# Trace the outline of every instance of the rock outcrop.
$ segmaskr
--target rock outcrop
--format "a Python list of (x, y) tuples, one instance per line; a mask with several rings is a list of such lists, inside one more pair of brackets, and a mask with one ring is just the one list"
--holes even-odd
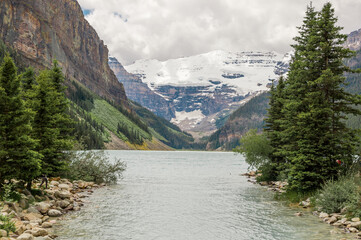
[[(147, 95), (150, 89), (152, 92), (163, 98), (162, 102), (158, 100), (156, 105), (149, 107), (145, 104), (143, 104), (157, 114), (165, 118), (178, 126), (183, 130), (201, 133), (208, 132), (214, 132), (217, 128), (217, 119), (221, 118), (238, 108), (248, 96), (253, 95), (260, 91), (264, 91), (268, 89), (272, 81), (276, 81), (280, 75), (285, 74), (287, 70), (290, 54), (283, 55), (272, 52), (237, 52), (214, 51), (204, 54), (176, 59), (171, 59), (163, 62), (156, 60), (139, 60), (131, 65), (125, 66), (126, 70), (139, 77), (138, 84), (130, 87), (126, 87), (126, 91), (129, 96), (130, 91), (137, 92), (141, 86), (147, 87), (147, 91), (138, 91)], [(170, 114), (164, 114), (164, 108), (169, 106), (170, 110)]]
[(345, 42), (344, 46), (354, 51), (361, 49), (361, 29), (354, 31), (349, 34), (346, 42)]
[(0, 38), (8, 45), (16, 50), (26, 65), (31, 65), (38, 69), (47, 68), (51, 67), (53, 59), (57, 59), (67, 78), (78, 80), (91, 90), (99, 95), (110, 99), (127, 106), (127, 98), (122, 84), (118, 82), (116, 77), (108, 65), (108, 50), (96, 32), (85, 19), (80, 6), (76, 0), (58, 0), (54, 1), (44, 0), (34, 0), (30, 1), (18, 0), (2, 0), (0, 3)]
[(168, 101), (167, 101), (161, 96), (157, 94), (150, 89), (147, 84), (143, 83), (139, 77), (133, 74), (127, 72), (123, 66), (119, 62), (115, 57), (109, 57), (109, 65), (115, 74), (117, 78), (123, 85), (125, 89), (128, 98), (138, 103), (147, 108), (156, 114), (156, 115), (164, 117), (168, 120), (172, 119), (175, 115), (174, 109)]

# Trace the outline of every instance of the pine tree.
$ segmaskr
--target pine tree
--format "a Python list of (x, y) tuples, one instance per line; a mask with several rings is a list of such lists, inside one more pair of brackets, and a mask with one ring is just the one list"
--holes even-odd
[(20, 92), (20, 79), (17, 75), (17, 71), (13, 61), (9, 56), (6, 56), (1, 67), (0, 76), (0, 150), (0, 185), (5, 180), (13, 178), (30, 182), (40, 174), (40, 160), (42, 156), (36, 151), (34, 151), (36, 142), (30, 137), (31, 131), (32, 129), (30, 123), (32, 116), (32, 114), (30, 110), (26, 108)]
[(63, 80), (63, 75), (55, 63), (53, 70), (45, 70), (40, 73), (37, 79), (39, 86), (36, 95), (37, 102), (35, 105), (35, 109), (36, 113), (34, 121), (34, 136), (39, 142), (37, 150), (44, 155), (42, 163), (42, 174), (53, 175), (63, 170), (67, 167), (68, 162), (64, 151), (72, 149), (73, 143), (72, 138), (70, 135), (72, 122), (68, 113), (68, 103), (65, 98), (64, 89), (61, 85)]
[(352, 52), (341, 47), (347, 36), (340, 34), (341, 28), (335, 26), (337, 20), (334, 16), (334, 12), (330, 3), (326, 3), (320, 13), (315, 12), (312, 7), (308, 7), (304, 23), (300, 30), (300, 36), (295, 38), (296, 44), (294, 45), (295, 53), (290, 66), (290, 70), (285, 91), (286, 95), (283, 113), (286, 119), (283, 125), (283, 135), (287, 143), (282, 146), (282, 153), (290, 164), (289, 177), (290, 190), (303, 191), (310, 191), (319, 187), (325, 180), (335, 177), (339, 169), (335, 159), (339, 159), (350, 165), (356, 142), (355, 134), (344, 125), (343, 119), (347, 113), (359, 114), (357, 110), (353, 109), (350, 105), (359, 103), (358, 97), (346, 93), (341, 86), (345, 80), (343, 73), (349, 69), (343, 65), (342, 59), (352, 56)]
[(73, 129), (71, 127), (73, 123), (70, 117), (69, 110), (69, 102), (65, 94), (66, 86), (65, 88), (64, 84), (65, 79), (56, 59), (53, 63), (53, 67), (50, 72), (51, 84), (55, 91), (54, 93), (56, 98), (54, 112), (56, 115), (56, 127), (60, 130), (59, 140), (61, 140), (62, 150), (70, 150), (72, 147), (74, 139), (70, 135)]
[(279, 177), (280, 173), (286, 169), (285, 163), (285, 159), (280, 150), (284, 144), (282, 133), (284, 129), (283, 130), (282, 124), (285, 119), (282, 111), (285, 97), (284, 94), (285, 83), (283, 77), (280, 77), (279, 81), (276, 87), (272, 84), (270, 92), (270, 99), (268, 113), (267, 117), (265, 120), (266, 124), (264, 129), (266, 135), (270, 142), (272, 149), (270, 156), (269, 176), (273, 178), (269, 180), (275, 180)]

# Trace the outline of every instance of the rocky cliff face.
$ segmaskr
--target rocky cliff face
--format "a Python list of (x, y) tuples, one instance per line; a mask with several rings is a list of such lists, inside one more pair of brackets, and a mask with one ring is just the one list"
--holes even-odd
[(216, 121), (223, 116), (228, 114), (236, 109), (243, 103), (245, 98), (254, 95), (258, 92), (267, 90), (273, 80), (277, 80), (279, 76), (287, 72), (288, 64), (290, 58), (290, 54), (283, 55), (273, 52), (238, 52), (212, 51), (212, 52), (184, 58), (174, 59), (163, 62), (156, 60), (138, 60), (133, 64), (125, 67), (125, 69), (139, 77), (148, 87), (152, 91), (163, 98), (168, 104), (171, 109), (170, 114), (166, 115), (162, 114), (157, 110), (158, 106), (164, 107), (163, 103), (153, 107), (158, 114), (166, 118), (176, 124), (184, 130), (195, 132), (211, 132), (216, 130)]
[(0, 38), (8, 45), (15, 48), (25, 63), (40, 68), (47, 68), (51, 66), (53, 59), (57, 59), (65, 74), (68, 78), (78, 80), (98, 95), (106, 97), (127, 106), (127, 98), (122, 84), (118, 82), (116, 77), (108, 65), (108, 50), (95, 31), (85, 19), (80, 6), (76, 0), (33, 0), (29, 1), (25, 0), (0, 0)]
[(348, 48), (354, 51), (356, 51), (360, 49), (361, 47), (361, 29), (355, 31), (350, 33), (348, 36), (347, 40), (344, 45)]
[(118, 79), (123, 85), (125, 89), (128, 98), (138, 103), (147, 108), (159, 116), (162, 116), (168, 120), (169, 120), (175, 116), (174, 110), (166, 100), (161, 96), (152, 91), (147, 85), (148, 84), (143, 83), (139, 77), (133, 74), (128, 73), (124, 68), (118, 61), (115, 57), (109, 57), (109, 65), (115, 74)]

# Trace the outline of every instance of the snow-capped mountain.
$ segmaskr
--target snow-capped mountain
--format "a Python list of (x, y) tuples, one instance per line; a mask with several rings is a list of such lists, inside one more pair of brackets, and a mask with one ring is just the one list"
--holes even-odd
[[(137, 76), (156, 94), (166, 100), (173, 109), (172, 114), (164, 117), (180, 126), (183, 130), (200, 131), (211, 131), (215, 129), (215, 121), (226, 112), (229, 112), (241, 105), (244, 99), (257, 93), (268, 89), (273, 80), (277, 80), (280, 75), (287, 72), (288, 64), (290, 58), (290, 54), (282, 55), (275, 52), (237, 52), (213, 51), (211, 52), (189, 57), (168, 60), (163, 62), (156, 60), (139, 60), (132, 64), (124, 67), (127, 71)], [(155, 103), (149, 102), (148, 104), (153, 108)], [(125, 88), (128, 94), (129, 89)]]

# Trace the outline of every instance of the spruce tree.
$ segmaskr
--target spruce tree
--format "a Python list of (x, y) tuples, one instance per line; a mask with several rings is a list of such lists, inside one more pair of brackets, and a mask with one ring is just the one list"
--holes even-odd
[(347, 113), (359, 114), (359, 112), (351, 107), (352, 104), (359, 104), (358, 97), (346, 93), (342, 87), (345, 80), (343, 73), (349, 69), (343, 65), (342, 59), (352, 56), (352, 51), (341, 48), (347, 36), (340, 33), (341, 28), (334, 25), (338, 22), (334, 15), (334, 11), (330, 3), (326, 3), (320, 13), (315, 12), (312, 7), (308, 7), (304, 23), (300, 28), (300, 36), (295, 38), (296, 43), (294, 46), (295, 54), (292, 60), (285, 90), (286, 96), (283, 112), (286, 119), (283, 125), (283, 135), (287, 143), (281, 148), (283, 153), (290, 165), (289, 180), (290, 190), (306, 192), (318, 188), (325, 180), (336, 177), (337, 173), (341, 170), (336, 162), (337, 158), (350, 166), (356, 142), (355, 134), (345, 126), (343, 119)]
[(36, 96), (37, 102), (34, 106), (36, 113), (34, 121), (34, 135), (39, 142), (37, 150), (44, 155), (42, 163), (42, 174), (52, 175), (56, 174), (66, 168), (68, 164), (65, 151), (71, 149), (73, 145), (72, 137), (70, 135), (72, 130), (71, 125), (72, 122), (68, 113), (68, 103), (65, 97), (64, 90), (66, 89), (62, 86), (63, 76), (56, 63), (52, 70), (45, 70), (40, 73), (37, 79), (38, 85)]
[(6, 180), (14, 178), (31, 183), (32, 180), (40, 174), (40, 164), (41, 154), (34, 150), (36, 142), (30, 137), (32, 128), (31, 129), (30, 121), (32, 117), (32, 114), (30, 110), (26, 108), (20, 92), (20, 79), (17, 75), (17, 71), (13, 61), (9, 56), (6, 56), (1, 67), (0, 74), (0, 150), (0, 185)]
[(273, 82), (270, 91), (270, 99), (268, 112), (267, 117), (265, 120), (265, 126), (264, 130), (266, 135), (269, 140), (272, 150), (270, 156), (269, 155), (270, 161), (269, 171), (268, 175), (273, 179), (268, 180), (275, 180), (279, 177), (280, 173), (286, 169), (285, 163), (285, 159), (282, 153), (281, 149), (284, 143), (284, 139), (282, 135), (283, 129), (282, 125), (285, 119), (282, 111), (284, 103), (284, 91), (285, 85), (284, 78), (281, 76), (276, 87)]

